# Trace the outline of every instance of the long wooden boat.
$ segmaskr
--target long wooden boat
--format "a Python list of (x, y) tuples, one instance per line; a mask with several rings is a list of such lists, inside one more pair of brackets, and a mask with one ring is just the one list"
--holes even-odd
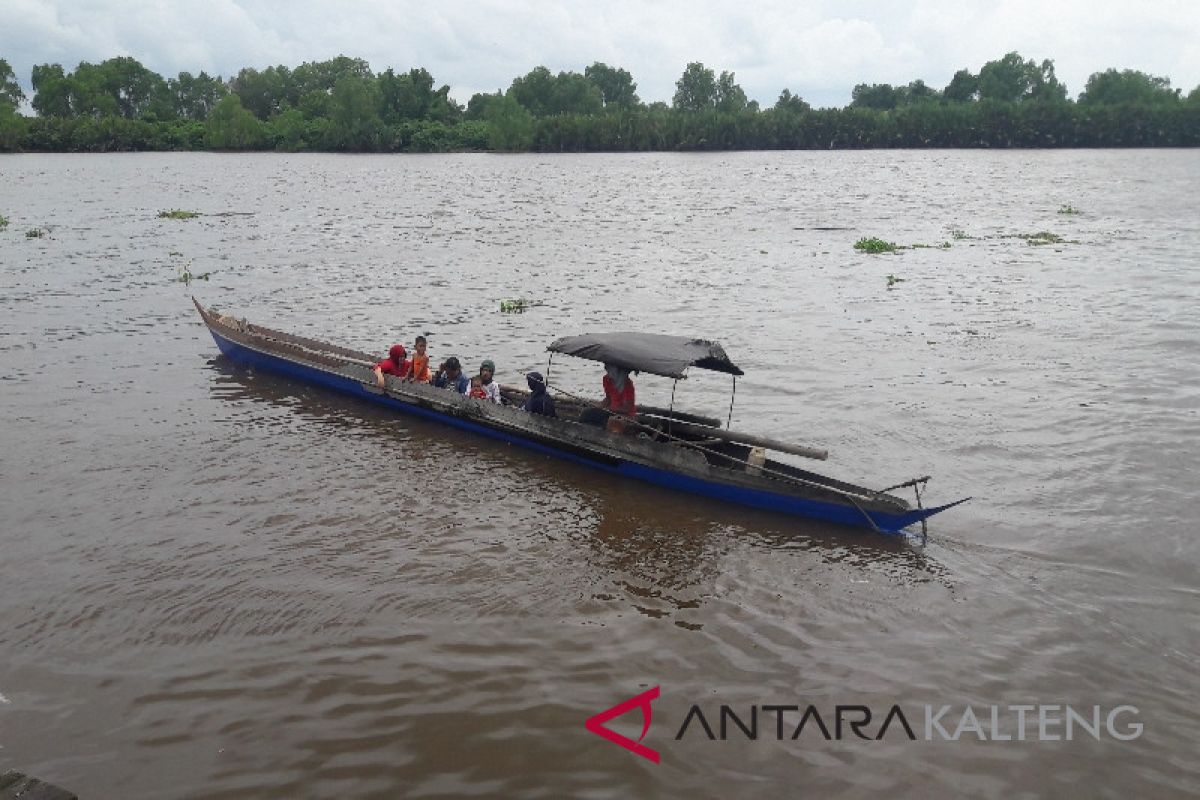
[[(504, 405), (463, 396), (456, 392), (388, 377), (385, 389), (378, 388), (372, 369), (377, 359), (372, 354), (266, 328), (205, 307), (192, 299), (222, 354), (233, 361), (334, 390), (384, 406), (652, 484), (756, 508), (889, 533), (900, 533), (951, 507), (966, 500), (928, 508), (921, 506), (920, 489), (929, 478), (919, 478), (890, 488), (913, 487), (918, 507), (891, 493), (851, 484), (763, 457), (763, 447), (822, 458), (824, 453), (719, 428), (719, 421), (666, 409), (641, 408), (632, 433), (622, 435), (575, 420), (581, 404), (559, 397), (559, 417), (553, 418), (526, 413), (519, 408), (527, 392), (503, 386)], [(678, 378), (681, 364), (741, 374), (718, 345), (700, 340), (642, 334), (614, 334), (558, 340), (548, 349)]]

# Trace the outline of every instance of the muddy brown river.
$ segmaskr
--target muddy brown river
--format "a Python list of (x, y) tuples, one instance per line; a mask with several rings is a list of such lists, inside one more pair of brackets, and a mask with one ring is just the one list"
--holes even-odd
[[(357, 156), (248, 154), (4, 155), (0, 163), (0, 469), (0, 770), (19, 769), (92, 798), (950, 796), (1182, 797), (1200, 795), (1200, 543), (1195, 524), (1200, 468), (1200, 151), (938, 151), (520, 156)], [(547, 364), (545, 345), (559, 336), (597, 330), (641, 330), (716, 338), (747, 374), (738, 382), (733, 427), (831, 451), (820, 471), (878, 488), (929, 473), (928, 503), (974, 498), (933, 520), (927, 544), (776, 516), (651, 488), (226, 362), (196, 315), (189, 296), (251, 321), (375, 352), (426, 333), (434, 359), (495, 360), (502, 383)], [(730, 393), (726, 376), (694, 373), (677, 387), (676, 405), (725, 419)], [(556, 356), (552, 380), (572, 393), (599, 394), (599, 367)], [(640, 375), (639, 401), (668, 405), (671, 382)], [(602, 724), (618, 743), (585, 728), (587, 719), (639, 695), (629, 712)], [(873, 256), (853, 248), (865, 236), (908, 247)], [(526, 313), (500, 313), (503, 299), (529, 300)], [(158, 218), (172, 208), (199, 212), (192, 220)]]

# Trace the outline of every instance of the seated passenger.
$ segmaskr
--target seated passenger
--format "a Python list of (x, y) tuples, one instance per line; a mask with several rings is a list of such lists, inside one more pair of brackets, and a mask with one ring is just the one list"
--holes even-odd
[(377, 362), (373, 369), (376, 379), (377, 386), (382, 390), (385, 386), (386, 380), (385, 375), (390, 375), (400, 378), (406, 377), (411, 368), (412, 361), (406, 360), (406, 351), (403, 345), (395, 344), (390, 348), (388, 358)]
[(605, 427), (612, 432), (621, 433), (625, 431), (627, 421), (636, 417), (636, 408), (634, 386), (628, 370), (613, 365), (605, 364), (606, 373), (602, 381), (605, 397), (599, 408), (587, 408), (580, 417), (580, 422)]
[(606, 373), (602, 382), (605, 392), (605, 399), (602, 406), (612, 412), (606, 423), (606, 428), (613, 433), (625, 433), (627, 421), (636, 418), (636, 408), (634, 386), (628, 370), (613, 365), (605, 364)]
[(470, 385), (468, 379), (462, 373), (460, 361), (455, 357), (449, 357), (440, 367), (432, 382), (434, 387), (450, 389), (464, 395), (468, 393)]
[(523, 407), (523, 411), (550, 417), (556, 417), (556, 411), (553, 397), (549, 395), (545, 381), (542, 375), (537, 372), (530, 372), (527, 376), (527, 380), (531, 393)]
[(470, 387), (469, 396), (473, 398), (486, 400), (489, 399), (487, 393), (483, 388), (480, 376), (475, 376), (470, 379)]
[(427, 341), (423, 335), (415, 338), (414, 353), (409, 372), (407, 376), (407, 380), (426, 383), (430, 382), (432, 378), (429, 367), (429, 357), (426, 353)]
[(605, 364), (606, 374), (602, 381), (606, 397), (603, 405), (610, 409), (613, 413), (628, 417), (636, 417), (635, 389), (628, 370), (616, 366)]
[(485, 393), (486, 399), (498, 404), (502, 402), (500, 392), (499, 384), (493, 380), (495, 370), (495, 366), (493, 360), (487, 359), (482, 362), (479, 374), (482, 389)]

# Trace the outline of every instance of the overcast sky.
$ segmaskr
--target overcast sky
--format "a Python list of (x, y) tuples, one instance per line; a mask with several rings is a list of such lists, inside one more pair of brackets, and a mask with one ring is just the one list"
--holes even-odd
[(689, 61), (699, 61), (715, 71), (731, 70), (749, 97), (769, 107), (785, 87), (817, 106), (845, 106), (856, 83), (906, 84), (917, 78), (940, 90), (961, 67), (976, 73), (983, 64), (1016, 49), (1025, 59), (1052, 59), (1072, 98), (1078, 95), (1090, 74), (1115, 66), (1167, 77), (1186, 94), (1200, 83), (1200, 2), (1189, 0), (960, 0), (766, 2), (727, 0), (593, 1), (489, 0), (485, 2), (382, 0), (288, 0), (4, 0), (0, 8), (0, 58), (7, 59), (27, 93), (33, 64), (60, 63), (70, 71), (79, 63), (128, 54), (167, 78), (186, 70), (230, 77), (243, 67), (292, 66), (345, 54), (366, 59), (375, 71), (424, 67), (463, 104), (478, 91), (494, 92), (537, 66), (580, 72), (596, 60), (631, 71), (643, 101), (671, 101), (676, 81)]

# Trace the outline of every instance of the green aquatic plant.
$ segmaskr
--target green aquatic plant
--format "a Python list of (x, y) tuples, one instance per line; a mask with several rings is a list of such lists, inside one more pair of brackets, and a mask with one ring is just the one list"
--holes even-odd
[(42, 238), (48, 235), (48, 231), (40, 227), (30, 229), (25, 232), (25, 238)]
[(176, 257), (183, 258), (183, 253), (176, 251), (172, 251), (168, 254), (172, 264), (178, 271), (177, 277), (172, 280), (189, 285), (192, 281), (202, 280), (206, 281), (210, 279), (210, 272), (200, 273), (193, 272), (192, 262), (189, 260), (184, 263), (179, 263), (174, 260)]
[(871, 254), (877, 254), (895, 252), (901, 248), (894, 243), (886, 241), (876, 237), (862, 237), (854, 245), (854, 249)]
[(887, 288), (890, 289), (896, 284), (905, 280), (904, 278), (898, 277), (892, 274), (886, 275), (887, 284)]
[(500, 301), (500, 311), (503, 313), (522, 313), (532, 307), (543, 305), (541, 301), (532, 301), (522, 298), (504, 299)]
[(1036, 246), (1051, 244), (1061, 244), (1069, 242), (1059, 235), (1046, 231), (1042, 231), (1031, 234), (1019, 234), (1018, 237), (1024, 239), (1028, 244)]
[(175, 210), (161, 211), (157, 214), (159, 219), (170, 219), (183, 220), (195, 218), (201, 215), (198, 212), (176, 209)]
[(952, 229), (950, 232), (951, 237), (956, 240), (965, 240), (975, 238), (964, 231), (959, 229)]
[(9, 221), (7, 217), (0, 215), (0, 231), (4, 230), (8, 227)]
[(1075, 215), (1083, 213), (1078, 209), (1069, 204), (1063, 204), (1059, 209), (1057, 213), (1063, 215)]
[(196, 280), (209, 280), (211, 273), (207, 272), (198, 274), (191, 273), (191, 263), (186, 266), (180, 267), (180, 274), (177, 280), (187, 285)]

